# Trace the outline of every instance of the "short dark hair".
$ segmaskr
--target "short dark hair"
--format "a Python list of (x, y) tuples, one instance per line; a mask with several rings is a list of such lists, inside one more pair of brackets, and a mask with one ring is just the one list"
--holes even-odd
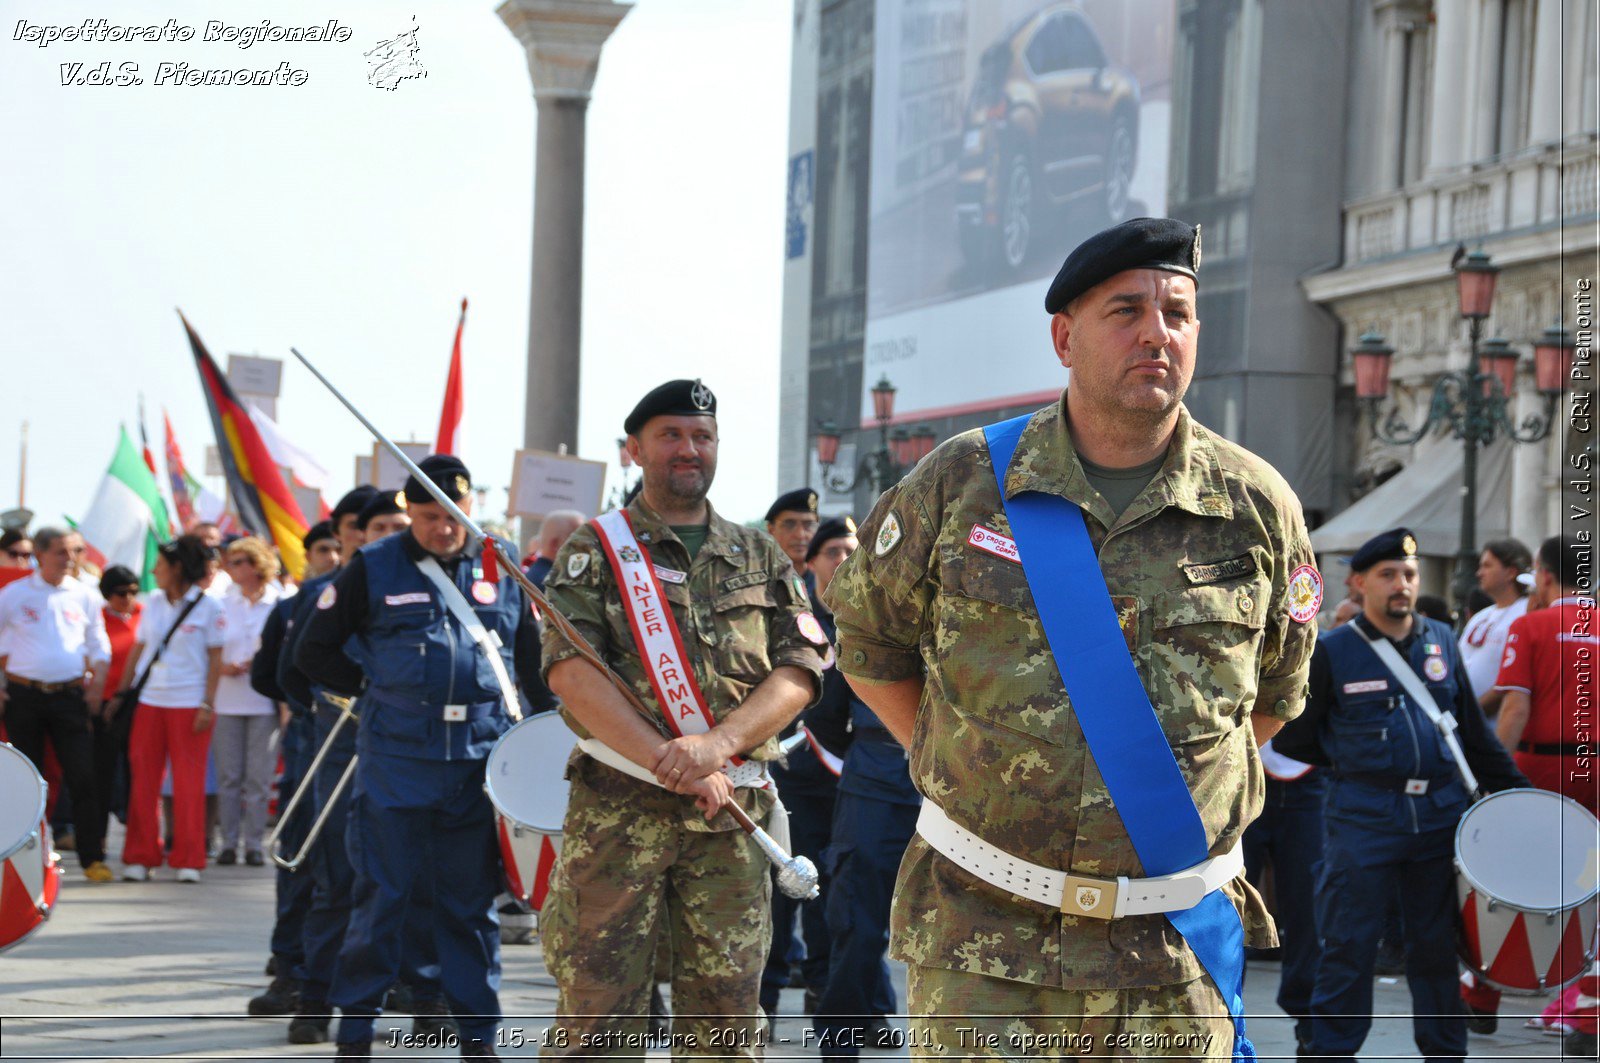
[(109, 598), (113, 591), (125, 587), (131, 586), (137, 590), (140, 585), (139, 577), (128, 568), (121, 565), (112, 565), (105, 570), (98, 586), (102, 597)]
[(1433, 595), (1422, 595), (1417, 598), (1414, 607), (1416, 612), (1422, 615), (1448, 624), (1453, 623), (1453, 616), (1449, 605), (1443, 598)]
[(1589, 591), (1593, 586), (1593, 544), (1579, 541), (1573, 534), (1551, 536), (1540, 544), (1538, 556), (1541, 567), (1555, 576), (1557, 583), (1563, 587)]
[(1533, 562), (1532, 554), (1528, 547), (1519, 540), (1511, 538), (1488, 541), (1481, 550), (1490, 554), (1502, 564), (1513, 569), (1519, 573), (1531, 570)]
[(21, 542), (31, 541), (31, 537), (24, 529), (10, 528), (0, 532), (0, 550), (6, 550)]

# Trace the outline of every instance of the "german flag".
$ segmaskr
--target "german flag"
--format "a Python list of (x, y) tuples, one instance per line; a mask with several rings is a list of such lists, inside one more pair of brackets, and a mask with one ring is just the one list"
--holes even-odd
[(304, 566), (303, 538), (309, 526), (249, 415), (197, 335), (180, 311), (208, 406), (232, 503), (246, 528), (275, 545), (290, 575), (299, 580)]

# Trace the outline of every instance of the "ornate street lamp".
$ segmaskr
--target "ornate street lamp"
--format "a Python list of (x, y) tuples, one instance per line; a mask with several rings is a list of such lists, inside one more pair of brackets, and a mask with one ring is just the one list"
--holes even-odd
[(897, 389), (884, 375), (870, 391), (874, 418), (879, 428), (879, 447), (862, 459), (852, 476), (847, 478), (833, 470), (840, 449), (841, 431), (835, 422), (821, 421), (816, 425), (815, 452), (823, 471), (824, 488), (836, 493), (852, 493), (864, 477), (871, 477), (875, 490), (880, 494), (902, 478), (911, 467), (931, 450), (937, 437), (931, 428), (922, 426), (913, 431), (898, 427), (891, 433), (888, 427), (894, 416), (894, 403)]
[(1393, 350), (1375, 329), (1364, 333), (1351, 351), (1357, 398), (1371, 411), (1373, 435), (1387, 443), (1409, 447), (1437, 427), (1445, 426), (1464, 445), (1461, 531), (1454, 590), (1464, 616), (1466, 598), (1476, 584), (1477, 450), (1503, 436), (1519, 444), (1542, 441), (1551, 430), (1571, 356), (1571, 339), (1558, 327), (1550, 328), (1535, 344), (1535, 380), (1546, 401), (1544, 411), (1515, 424), (1511, 402), (1515, 387), (1518, 352), (1502, 337), (1480, 343), (1482, 324), (1491, 312), (1498, 269), (1481, 249), (1466, 255), (1455, 267), (1461, 316), (1469, 322), (1470, 359), (1467, 369), (1443, 374), (1433, 387), (1424, 421), (1413, 430), (1393, 402), (1385, 414), (1380, 408), (1388, 393)]

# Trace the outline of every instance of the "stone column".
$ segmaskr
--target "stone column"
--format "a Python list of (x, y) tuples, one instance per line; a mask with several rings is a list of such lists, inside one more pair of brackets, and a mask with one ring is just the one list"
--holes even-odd
[(1535, 39), (1532, 64), (1533, 79), (1529, 112), (1529, 145), (1537, 145), (1561, 139), (1563, 127), (1562, 77), (1566, 44), (1562, 30), (1562, 5), (1559, 0), (1541, 0), (1535, 11)]
[(1467, 58), (1471, 44), (1476, 6), (1462, 0), (1436, 6), (1434, 59), (1429, 98), (1431, 102), (1427, 172), (1434, 173), (1452, 169), (1466, 160), (1465, 143), (1467, 136), (1466, 105)]
[(524, 438), (526, 447), (556, 452), (562, 444), (577, 453), (579, 391), (586, 112), (603, 45), (632, 6), (605, 0), (505, 0), (496, 12), (526, 50), (537, 110), (533, 248)]
[(1413, 0), (1380, 0), (1375, 9), (1380, 40), (1381, 70), (1381, 100), (1379, 113), (1390, 118), (1381, 125), (1376, 161), (1377, 170), (1374, 188), (1377, 192), (1400, 188), (1405, 145), (1401, 140), (1402, 130), (1407, 137), (1417, 135), (1395, 119), (1407, 113), (1406, 80), (1408, 33), (1424, 22), (1425, 10)]

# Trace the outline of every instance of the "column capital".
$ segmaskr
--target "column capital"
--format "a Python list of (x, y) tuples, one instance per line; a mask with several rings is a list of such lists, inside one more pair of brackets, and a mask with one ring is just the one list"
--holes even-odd
[(633, 5), (604, 0), (506, 0), (495, 11), (525, 49), (536, 98), (588, 100), (597, 73), (602, 46)]
[(1426, 23), (1430, 12), (1430, 0), (1373, 0), (1373, 8), (1378, 17), (1380, 27), (1386, 30), (1409, 30)]

